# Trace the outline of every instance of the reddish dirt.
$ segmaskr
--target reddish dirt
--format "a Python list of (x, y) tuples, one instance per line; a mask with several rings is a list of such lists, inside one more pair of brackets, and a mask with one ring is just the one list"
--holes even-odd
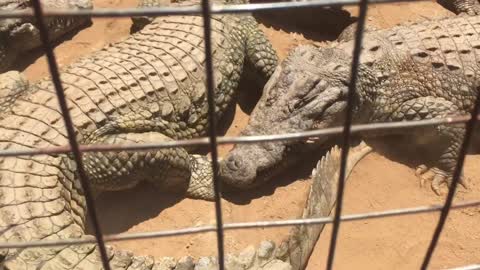
[[(341, 227), (336, 254), (335, 269), (417, 269), (424, 255), (439, 214), (416, 215), (345, 223)], [(105, 233), (139, 232), (175, 229), (215, 223), (213, 203), (174, 197), (159, 193), (146, 186), (141, 186), (132, 190), (120, 192), (103, 194), (98, 201), (98, 208)], [(350, 177), (346, 188), (344, 212), (348, 214), (443, 203), (444, 198), (437, 196), (427, 187), (420, 188), (412, 168), (373, 153), (359, 163)], [(276, 182), (244, 195), (222, 200), (224, 222), (237, 222), (297, 218), (301, 213), (310, 183), (308, 177), (313, 165), (307, 164), (276, 178)], [(480, 208), (452, 211), (431, 264), (431, 269), (436, 269), (477, 263), (480, 256)], [(130, 19), (95, 19), (93, 25), (57, 46), (55, 50), (59, 63), (63, 66), (88, 53), (97, 50), (107, 43), (117, 41), (129, 34)], [(138, 254), (179, 257), (188, 254), (195, 256), (212, 255), (216, 253), (216, 242), (214, 233), (116, 243), (118, 247), (131, 250)], [(442, 16), (452, 14), (433, 2), (419, 2), (377, 5), (370, 7), (368, 15), (368, 23), (380, 28), (393, 26), (398, 23)], [(295, 29), (296, 17), (290, 16), (291, 20), (282, 24), (266, 22), (263, 27), (281, 58), (285, 57), (290, 49), (297, 45), (325, 40), (320, 35), (321, 30), (300, 31)], [(255, 245), (265, 239), (280, 241), (288, 232), (288, 228), (230, 231), (226, 232), (225, 244), (227, 252), (237, 251), (251, 244)], [(458, 201), (479, 199), (480, 156), (469, 155), (464, 173), (470, 180), (470, 191), (459, 191)], [(331, 227), (327, 226), (316, 247), (307, 269), (318, 269), (325, 266)], [(25, 72), (31, 81), (41, 78), (49, 74), (42, 56), (26, 68)], [(226, 134), (235, 135), (247, 124), (248, 114), (237, 105), (234, 118)], [(136, 0), (95, 0), (96, 7), (132, 7), (136, 5)], [(231, 146), (221, 146), (220, 153), (225, 154)], [(356, 7), (344, 8), (356, 16)]]

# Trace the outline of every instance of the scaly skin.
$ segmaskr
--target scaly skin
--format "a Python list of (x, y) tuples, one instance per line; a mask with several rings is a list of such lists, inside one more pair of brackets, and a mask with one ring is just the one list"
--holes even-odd
[[(256, 269), (271, 270), (304, 269), (317, 238), (323, 227), (319, 226), (299, 226), (294, 229), (284, 242), (278, 246), (269, 241), (263, 241), (256, 250), (252, 245), (236, 255), (230, 254), (226, 256), (226, 269)], [(95, 245), (84, 245), (80, 247), (75, 247), (51, 249), (40, 249), (36, 254), (31, 251), (23, 251), (19, 257), (7, 263), (6, 269), (30, 269), (24, 264), (40, 258), (45, 261), (42, 269), (99, 269), (101, 264), (96, 249)], [(306, 204), (307, 206), (302, 216), (306, 218), (312, 218), (324, 216), (328, 216), (335, 201), (336, 182), (338, 178), (339, 160), (339, 148), (334, 148), (323, 157), (312, 174), (313, 182), (309, 197)], [(154, 259), (150, 256), (134, 256), (129, 252), (114, 250), (110, 247), (108, 249), (111, 268), (116, 269), (159, 269), (153, 267), (169, 267), (165, 269), (174, 269), (193, 270), (196, 266), (200, 269), (216, 269), (216, 257), (203, 257), (196, 260), (188, 256), (183, 257), (178, 260), (168, 257)], [(368, 147), (360, 146), (352, 148), (347, 169), (347, 174), (351, 171), (354, 165), (369, 151)], [(58, 217), (57, 224), (63, 217)], [(81, 231), (76, 232), (81, 235)]]
[[(281, 244), (277, 246), (272, 241), (263, 241), (256, 250), (252, 245), (236, 255), (228, 254), (226, 258), (226, 269), (261, 269), (265, 270), (298, 269), (304, 269), (309, 257), (324, 226), (296, 226)], [(302, 218), (310, 218), (328, 216), (335, 202), (336, 183), (338, 179), (340, 150), (336, 147), (324, 156), (312, 173), (313, 182)], [(155, 267), (170, 267), (167, 269), (179, 269), (188, 270), (197, 267), (203, 269), (216, 269), (216, 257), (203, 257), (196, 260), (188, 256), (180, 258), (179, 260), (169, 257), (158, 258), (154, 259), (149, 256), (134, 256), (129, 252), (114, 250), (109, 246), (109, 255), (111, 266), (117, 269), (151, 269)], [(94, 245), (85, 245), (81, 248), (59, 248), (54, 251), (60, 255), (46, 258), (45, 267), (53, 267), (53, 269), (96, 269), (101, 265)], [(11, 91), (21, 89), (20, 93), (25, 95), (28, 84), (24, 77), (19, 72), (9, 72), (1, 75), (4, 87), (8, 86)], [(25, 263), (37, 259), (43, 252), (52, 253), (53, 249), (44, 249), (33, 255), (30, 251), (24, 251), (17, 260), (10, 261), (7, 265), (12, 269), (28, 269)], [(369, 152), (370, 148), (363, 145), (351, 148), (347, 170), (347, 176), (359, 160)], [(9, 105), (22, 96), (13, 94), (14, 99), (7, 99)], [(77, 231), (78, 235), (83, 235), (82, 231)], [(59, 216), (57, 222), (61, 220), (63, 216)], [(11, 93), (6, 90), (1, 93)], [(13, 193), (19, 190), (14, 188)], [(63, 217), (69, 217), (66, 213)]]
[[(132, 33), (134, 33), (142, 29), (148, 24), (152, 22), (155, 18), (156, 17), (142, 16), (138, 16), (136, 17), (132, 17), (132, 25), (130, 31)], [(137, 7), (142, 8), (159, 7), (166, 6), (170, 6), (171, 2), (175, 2), (176, 1), (164, 0), (139, 0), (138, 3)], [(175, 5), (179, 5), (182, 2), (187, 2), (192, 3), (192, 1), (181, 1)]]
[[(79, 142), (90, 143), (156, 142), (175, 139), (186, 139), (205, 135), (208, 129), (204, 66), (203, 22), (201, 16), (172, 16), (160, 18), (124, 41), (112, 44), (92, 55), (79, 60), (60, 73)], [(75, 166), (69, 157), (64, 155), (0, 158), (0, 212), (1, 242), (7, 242), (88, 237), (84, 233), (86, 212), (83, 194), (75, 174)], [(189, 196), (211, 199), (210, 186), (205, 187), (205, 191), (188, 187), (189, 181), (198, 181), (197, 177), (204, 177), (210, 182), (210, 166), (204, 158), (188, 154), (187, 149), (177, 148), (134, 153), (121, 152), (115, 153), (84, 154), (83, 158), (91, 183), (97, 191), (128, 188), (143, 180), (147, 180), (169, 191), (188, 192)], [(244, 63), (253, 65), (259, 73), (268, 78), (277, 64), (275, 53), (252, 17), (227, 15), (212, 17), (215, 81), (215, 101), (218, 118), (232, 102)], [(68, 143), (54, 88), (50, 80), (46, 79), (36, 84), (24, 95), (19, 96), (11, 106), (9, 114), (0, 114), (0, 149), (23, 149), (64, 145)], [(28, 269), (99, 268), (95, 245), (85, 245), (80, 247), (3, 250), (4, 259), (3, 264), (7, 269)], [(119, 260), (126, 256), (116, 254), (112, 261)]]
[[(279, 246), (270, 241), (262, 241), (257, 248), (250, 246), (237, 254), (228, 254), (225, 261), (226, 269), (230, 270), (239, 269), (264, 270), (297, 270), (304, 269), (308, 261), (309, 257), (324, 226), (296, 226)], [(37, 249), (35, 254), (32, 250), (24, 251), (14, 260), (7, 263), (8, 269), (30, 269), (26, 264), (31, 262), (30, 268), (35, 265), (34, 261), (42, 260), (42, 267), (37, 269), (101, 269), (101, 263), (95, 245), (82, 245), (84, 246), (52, 249)], [(334, 147), (320, 160), (312, 173), (312, 185), (306, 202), (306, 206), (301, 217), (306, 218), (316, 218), (328, 216), (335, 203), (340, 165), (340, 151), (339, 147)], [(115, 250), (108, 246), (109, 261), (112, 269), (137, 269), (141, 270), (154, 269), (165, 269), (192, 270), (196, 269), (211, 270), (217, 269), (217, 257), (202, 257), (196, 260), (188, 256), (183, 257), (177, 260), (171, 257), (153, 258), (149, 256), (135, 256), (130, 252)], [(357, 162), (370, 152), (371, 148), (362, 143), (350, 149), (346, 171), (347, 177)], [(83, 235), (82, 231), (77, 231), (78, 236)], [(57, 217), (57, 225), (62, 217)]]
[[(364, 39), (354, 109), (354, 123), (386, 122), (440, 118), (450, 115), (467, 114), (473, 107), (478, 79), (480, 16), (458, 16), (456, 17), (399, 26), (386, 30), (366, 32)], [(350, 41), (336, 42), (327, 47), (300, 46), (293, 50), (288, 57), (277, 69), (265, 87), (263, 95), (254, 110), (243, 135), (295, 132), (343, 125), (354, 41)], [(239, 188), (250, 188), (267, 180), (276, 166), (301, 159), (301, 155), (289, 155), (291, 151), (298, 152), (307, 144), (299, 142), (274, 142), (261, 144), (236, 145), (220, 165), (220, 175), (227, 184)], [(390, 133), (364, 134), (367, 138), (376, 137), (405, 136), (412, 145), (423, 145), (438, 151), (429, 171), (425, 165), (418, 166), (417, 174), (423, 182), (432, 180), (432, 188), (438, 194), (444, 183), (450, 184), (459, 148), (463, 137), (464, 126), (442, 126), (395, 130)], [(326, 137), (316, 138), (319, 144), (325, 141)]]
[[(301, 217), (306, 219), (328, 217), (336, 202), (338, 184), (340, 169), (340, 158), (341, 152), (339, 147), (334, 146), (320, 160), (312, 172), (312, 184), (306, 204), (306, 206)], [(305, 269), (311, 254), (324, 227), (323, 223), (315, 226), (297, 226), (293, 227), (285, 241), (279, 245), (288, 251), (286, 257), (288, 257), (293, 269)], [(355, 165), (364, 157), (373, 150), (363, 142), (358, 145), (350, 148), (345, 173), (345, 182)]]
[[(19, 55), (27, 51), (41, 46), (39, 32), (33, 18), (10, 18), (10, 19), (0, 19), (0, 73), (8, 70), (15, 61)], [(65, 17), (49, 17), (45, 19), (49, 30), (50, 40), (54, 41), (74, 30), (91, 23), (90, 18), (84, 17), (67, 18)], [(44, 9), (72, 9), (76, 10), (93, 8), (91, 0), (42, 0), (41, 2)], [(2, 0), (0, 3), (0, 11), (23, 10), (28, 10), (32, 9), (31, 4), (29, 0)]]
[(4, 73), (0, 74), (0, 115), (3, 112), (9, 111), (12, 105), (18, 97), (26, 93), (29, 88), (29, 83), (25, 76), (17, 71), (11, 71)]
[(443, 0), (447, 5), (451, 7), (456, 14), (475, 15), (480, 15), (480, 5), (478, 1), (479, 0)]
[[(175, 6), (185, 6), (198, 5), (199, 3), (198, 1), (186, 0), (139, 0), (137, 6), (139, 8), (149, 8), (170, 6), (174, 5)], [(144, 28), (148, 24), (154, 21), (156, 17), (148, 16), (137, 16), (132, 18), (132, 25), (130, 31), (132, 34)], [(239, 4), (248, 2), (248, 0), (226, 0), (222, 1), (218, 0), (212, 0), (209, 2), (215, 2), (225, 4)]]

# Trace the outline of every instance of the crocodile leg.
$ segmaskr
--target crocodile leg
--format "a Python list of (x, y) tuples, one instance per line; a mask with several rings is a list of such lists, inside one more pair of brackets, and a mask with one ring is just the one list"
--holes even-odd
[(460, 14), (476, 15), (480, 14), (480, 5), (478, 1), (479, 0), (447, 0), (447, 2), (450, 1), (450, 3), (453, 7), (455, 13)]
[[(435, 193), (440, 194), (440, 186), (445, 183), (449, 185), (451, 181), (461, 143), (463, 139), (464, 127), (448, 126), (443, 125), (435, 127), (419, 129), (418, 134), (423, 134), (420, 136), (412, 136), (412, 141), (417, 144), (426, 144), (437, 150), (439, 155), (432, 168), (428, 169), (425, 165), (421, 165), (416, 169), (416, 174), (420, 179), (422, 185), (427, 181), (431, 181), (431, 187)], [(397, 121), (406, 119), (417, 120), (437, 118), (442, 118), (452, 114), (459, 109), (452, 102), (442, 98), (429, 96), (411, 99), (400, 105), (396, 111), (392, 115), (392, 120)]]
[(244, 20), (248, 20), (246, 30), (246, 63), (252, 65), (253, 67), (266, 82), (270, 77), (273, 73), (277, 65), (277, 57), (275, 52), (267, 38), (264, 33), (260, 30), (256, 21), (253, 18), (249, 17)]
[[(191, 155), (183, 148), (165, 148), (138, 152), (132, 151), (93, 153), (85, 153), (83, 157), (89, 179), (97, 189), (111, 191), (131, 188), (142, 181), (150, 182), (163, 191), (172, 192), (186, 192), (188, 197), (207, 200), (213, 200), (212, 172), (210, 164), (206, 157), (195, 155)], [(95, 139), (95, 143), (116, 144), (145, 144), (172, 141), (170, 137), (158, 132), (132, 133), (108, 134)]]
[[(441, 126), (437, 128), (437, 132), (445, 139), (444, 142), (445, 147), (436, 163), (430, 168), (423, 164), (417, 167), (416, 171), (416, 175), (420, 178), (422, 187), (427, 181), (431, 181), (431, 188), (437, 195), (441, 195), (441, 188), (444, 183), (450, 186), (452, 182), (453, 172), (456, 166), (459, 150), (461, 146), (464, 135), (465, 128), (445, 126)], [(459, 183), (465, 188), (467, 188), (465, 179), (462, 172)], [(437, 143), (436, 147), (442, 146)]]

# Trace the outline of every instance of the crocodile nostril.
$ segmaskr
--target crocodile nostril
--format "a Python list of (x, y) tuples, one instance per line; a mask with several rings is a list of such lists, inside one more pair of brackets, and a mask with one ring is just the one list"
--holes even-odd
[(226, 160), (227, 167), (231, 170), (233, 171), (237, 171), (240, 168), (241, 162), (233, 157), (233, 155)]

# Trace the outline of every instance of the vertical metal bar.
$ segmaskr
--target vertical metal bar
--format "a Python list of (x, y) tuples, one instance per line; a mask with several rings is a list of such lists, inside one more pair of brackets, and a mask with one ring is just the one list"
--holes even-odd
[(40, 38), (47, 58), (49, 69), (58, 99), (69, 141), (74, 159), (77, 165), (77, 172), (83, 189), (85, 194), (87, 210), (90, 215), (94, 229), (94, 233), (98, 244), (103, 266), (105, 270), (110, 270), (108, 258), (102, 234), (94, 205), (93, 198), (88, 180), (83, 164), (80, 150), (77, 142), (75, 138), (75, 133), (73, 124), (67, 104), (60, 78), (59, 72), (54, 53), (50, 41), (49, 43), (48, 31), (43, 16), (40, 0), (33, 0), (32, 2), (35, 18), (38, 26)]
[(435, 230), (430, 244), (421, 267), (422, 270), (426, 270), (439, 240), (442, 231), (446, 222), (453, 200), (462, 172), (465, 159), (473, 134), (477, 120), (477, 116), (480, 111), (480, 86), (476, 86), (477, 96), (475, 104), (473, 109), (471, 113), (471, 118), (466, 124), (466, 128), (463, 142), (460, 149), (458, 158), (456, 166), (453, 175), (452, 183), (449, 190), (446, 200), (445, 204), (441, 212), (438, 224)]
[(337, 190), (336, 207), (333, 223), (333, 226), (327, 263), (327, 269), (329, 270), (333, 269), (333, 264), (336, 248), (337, 239), (340, 225), (340, 220), (342, 209), (344, 191), (345, 181), (345, 174), (347, 163), (350, 139), (350, 134), (353, 112), (353, 105), (355, 94), (358, 71), (363, 34), (368, 4), (368, 0), (361, 0), (359, 4), (359, 17), (356, 31), (351, 70), (351, 77), (348, 92), (346, 117), (344, 126), (342, 147), (341, 152), (340, 169), (338, 186)]
[(224, 238), (223, 223), (221, 205), (221, 189), (220, 182), (218, 178), (218, 155), (216, 131), (216, 117), (215, 112), (214, 89), (213, 64), (212, 52), (211, 27), (211, 15), (210, 4), (208, 0), (202, 0), (202, 13), (204, 25), (204, 38), (206, 62), (205, 60), (207, 94), (209, 125), (209, 133), (213, 175), (213, 183), (215, 198), (216, 228), (218, 253), (218, 260), (219, 270), (224, 270)]

